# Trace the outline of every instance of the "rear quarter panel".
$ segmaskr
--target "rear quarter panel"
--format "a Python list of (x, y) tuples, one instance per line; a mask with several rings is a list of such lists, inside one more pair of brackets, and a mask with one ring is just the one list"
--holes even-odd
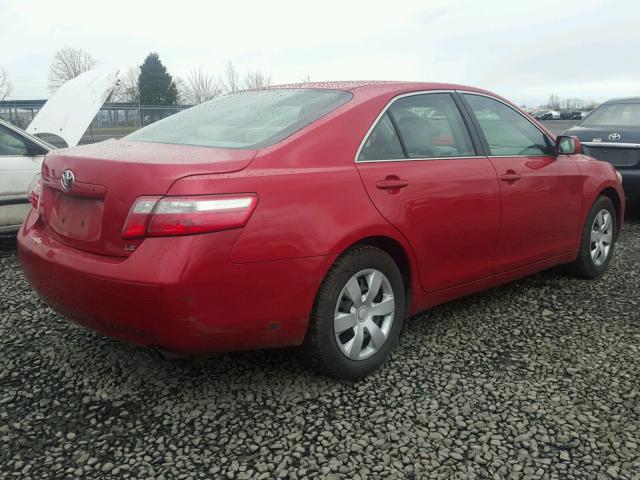
[(235, 263), (264, 262), (295, 258), (338, 255), (354, 244), (368, 237), (388, 237), (400, 244), (407, 256), (414, 286), (419, 284), (413, 276), (416, 271), (413, 252), (407, 240), (380, 214), (371, 201), (354, 164), (355, 154), (364, 136), (379, 112), (388, 100), (387, 96), (361, 99), (352, 107), (324, 118), (276, 145), (258, 152), (250, 167), (242, 171), (225, 174), (195, 175), (179, 179), (169, 190), (168, 195), (206, 194), (256, 192), (259, 198), (257, 207), (234, 247), (231, 259)]

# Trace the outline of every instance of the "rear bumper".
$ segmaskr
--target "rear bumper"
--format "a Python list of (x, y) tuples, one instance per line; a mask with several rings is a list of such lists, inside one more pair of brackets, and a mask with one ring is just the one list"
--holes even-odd
[(623, 188), (626, 196), (636, 198), (640, 197), (640, 170), (627, 170), (621, 169), (617, 171), (619, 171), (623, 178)]
[(319, 283), (334, 259), (330, 256), (289, 259), (279, 261), (235, 264), (230, 259), (230, 254), (240, 232), (236, 230), (196, 236), (146, 239), (131, 256), (126, 259), (96, 255), (65, 246), (48, 236), (30, 214), (18, 235), (19, 256), (27, 279), (43, 298), (56, 310), (76, 322), (103, 334), (129, 343), (158, 347), (181, 354), (199, 354), (300, 344), (306, 332), (308, 318)]

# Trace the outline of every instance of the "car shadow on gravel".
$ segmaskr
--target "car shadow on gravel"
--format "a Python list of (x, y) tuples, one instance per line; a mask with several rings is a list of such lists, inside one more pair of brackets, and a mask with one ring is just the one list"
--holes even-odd
[[(180, 389), (193, 388), (196, 396), (196, 390), (210, 389), (213, 394), (222, 385), (225, 390), (250, 392), (276, 388), (280, 395), (297, 394), (303, 391), (344, 384), (327, 378), (310, 370), (296, 348), (236, 352), (193, 359), (166, 359), (151, 350), (125, 344), (68, 323), (66, 319), (48, 310), (47, 321), (55, 316), (57, 325), (51, 341), (56, 344), (57, 358), (71, 369), (79, 369), (87, 372), (104, 371), (106, 383), (128, 381), (132, 393), (144, 391), (162, 391), (168, 384)], [(540, 316), (561, 314), (563, 298), (556, 299), (554, 292), (564, 289), (582, 289), (582, 281), (567, 276), (562, 268), (554, 268), (536, 275), (430, 309), (407, 320), (397, 350), (386, 367), (365, 381), (374, 383), (387, 376), (390, 369), (398, 368), (404, 356), (413, 351), (425, 352), (425, 346), (452, 332), (465, 332), (468, 336), (492, 330), (492, 319), (511, 314), (516, 320), (513, 325), (514, 336), (528, 331), (519, 315), (523, 310)], [(522, 362), (504, 353), (504, 348), (494, 345), (496, 358), (517, 369), (522, 367)], [(440, 363), (436, 356), (443, 354), (441, 348), (431, 348), (421, 362), (425, 367)], [(10, 254), (16, 247), (16, 236), (0, 236), (0, 249)], [(626, 221), (631, 227), (640, 223), (640, 209), (627, 210)], [(492, 340), (481, 336), (487, 347), (491, 347)]]
[[(56, 314), (64, 329), (73, 329), (75, 334), (60, 340), (60, 355), (72, 360), (75, 367), (113, 371), (112, 381), (118, 381), (125, 372), (129, 382), (144, 390), (159, 388), (172, 384), (181, 389), (193, 387), (195, 396), (197, 390), (210, 389), (213, 393), (221, 386), (230, 391), (257, 392), (263, 389), (277, 390), (280, 395), (296, 395), (305, 390), (314, 390), (344, 383), (329, 379), (310, 370), (296, 348), (236, 352), (193, 359), (168, 359), (151, 350), (124, 344), (71, 324)], [(491, 331), (493, 319), (509, 315), (513, 316), (514, 336), (529, 331), (521, 314), (523, 310), (544, 319), (546, 315), (562, 315), (564, 297), (556, 298), (555, 293), (567, 289), (582, 289), (591, 284), (568, 276), (559, 266), (532, 276), (430, 309), (407, 320), (397, 350), (386, 367), (365, 381), (374, 383), (385, 377), (390, 369), (397, 368), (408, 351), (420, 351), (424, 354), (424, 345), (416, 345), (416, 339), (427, 344), (447, 335), (447, 331), (477, 335), (486, 343), (485, 347), (494, 348), (496, 359), (510, 365), (513, 369), (524, 368), (517, 355), (505, 354), (503, 346), (493, 345), (491, 338), (481, 337), (482, 330)], [(435, 355), (443, 354), (440, 348), (432, 348), (422, 362), (424, 366), (440, 363)], [(628, 211), (626, 221), (631, 225), (640, 224), (640, 211)], [(7, 249), (15, 248), (15, 238), (6, 240)], [(466, 354), (463, 347), (460, 354)]]
[(0, 234), (0, 251), (14, 251), (17, 246), (15, 233), (11, 235), (7, 234)]

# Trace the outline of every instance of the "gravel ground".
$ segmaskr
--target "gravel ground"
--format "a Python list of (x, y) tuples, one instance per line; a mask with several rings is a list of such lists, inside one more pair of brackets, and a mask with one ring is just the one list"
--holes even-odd
[(27, 286), (20, 271), (14, 244), (6, 240), (0, 251), (0, 477), (5, 478), (335, 478), (485, 478), (640, 479), (640, 319), (638, 290), (640, 285), (640, 217), (629, 218), (610, 272), (598, 281), (579, 281), (553, 271), (436, 308), (409, 321), (393, 358), (380, 372), (358, 384), (339, 383), (311, 373), (288, 350), (240, 353), (194, 362), (161, 360), (149, 352), (110, 340), (71, 324), (47, 308)]

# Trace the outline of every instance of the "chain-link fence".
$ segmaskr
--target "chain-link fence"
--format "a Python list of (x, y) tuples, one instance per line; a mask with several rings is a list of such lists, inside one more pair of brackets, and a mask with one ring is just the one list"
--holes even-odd
[[(97, 142), (110, 138), (119, 138), (139, 128), (183, 110), (190, 107), (186, 105), (169, 106), (147, 105), (141, 105), (130, 103), (106, 103), (97, 113), (81, 140), (80, 144)], [(37, 101), (8, 101), (0, 102), (0, 118), (21, 128), (25, 129), (45, 103), (45, 99)], [(60, 141), (53, 137), (46, 136), (45, 140), (49, 141), (58, 146)]]

